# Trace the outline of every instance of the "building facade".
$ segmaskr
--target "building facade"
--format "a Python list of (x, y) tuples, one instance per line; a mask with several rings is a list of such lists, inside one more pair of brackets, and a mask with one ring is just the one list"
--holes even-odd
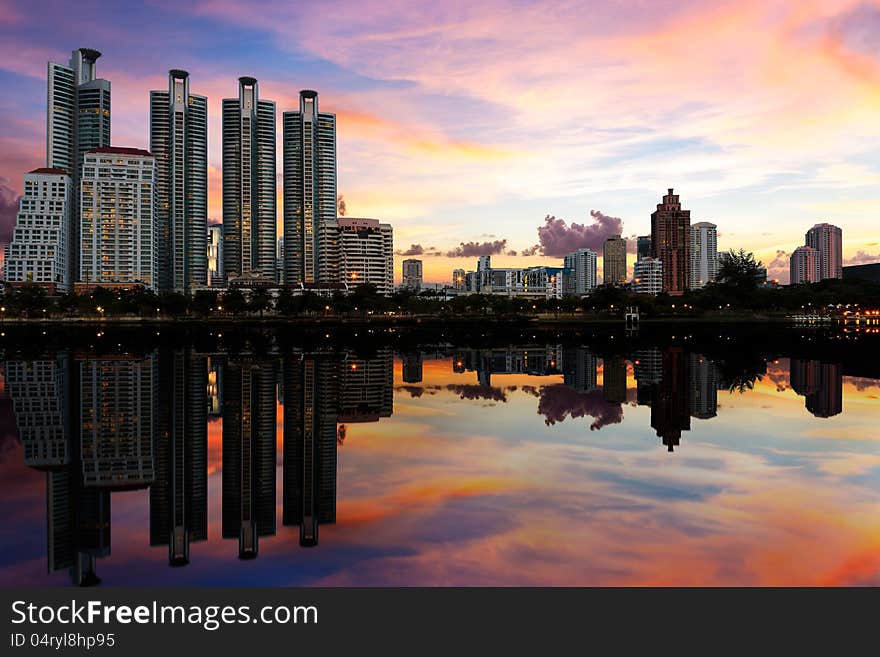
[(207, 284), (207, 97), (190, 94), (188, 72), (180, 70), (170, 70), (168, 80), (168, 91), (150, 91), (150, 149), (156, 160), (156, 178), (157, 200), (156, 230), (161, 248), (159, 252), (157, 278), (158, 289), (186, 293)]
[(802, 246), (795, 249), (790, 258), (790, 284), (814, 283), (820, 281), (820, 254), (815, 248), (808, 246)]
[(681, 295), (688, 289), (690, 282), (690, 211), (682, 209), (679, 196), (673, 193), (674, 189), (670, 188), (655, 211), (651, 216), (651, 256), (662, 261), (663, 290), (671, 295)]
[(285, 255), (284, 282), (288, 285), (311, 286), (339, 281), (337, 244), (333, 240), (336, 230), (337, 211), (336, 120), (335, 114), (319, 112), (317, 91), (303, 90), (299, 96), (299, 110), (283, 112), (283, 174)]
[(650, 257), (651, 253), (651, 235), (646, 236), (637, 236), (637, 261), (645, 257)]
[(633, 291), (638, 294), (645, 294), (656, 295), (663, 291), (663, 265), (660, 260), (650, 257), (646, 257), (637, 261), (634, 268)]
[(159, 247), (155, 227), (156, 205), (155, 180), (155, 160), (149, 152), (132, 148), (106, 147), (93, 150), (85, 155), (81, 184), (80, 202), (82, 231), (81, 242), (80, 281), (86, 288), (98, 285), (106, 287), (119, 286), (129, 287), (140, 285), (156, 291), (157, 252)]
[(345, 283), (351, 288), (364, 284), (373, 284), (379, 294), (388, 295), (393, 291), (393, 231), (391, 225), (374, 219), (344, 217), (339, 219), (334, 226), (328, 226), (329, 237), (337, 244), (339, 283)]
[[(47, 68), (47, 117), (46, 168), (63, 169), (71, 176), (74, 200), (79, 198), (79, 180), (85, 153), (93, 149), (111, 146), (111, 86), (109, 81), (97, 78), (96, 61), (102, 54), (97, 50), (82, 48), (74, 51), (68, 64), (64, 65), (49, 61)], [(69, 280), (74, 282), (79, 272), (79, 207), (76, 201), (71, 209), (69, 220), (70, 252), (68, 260)]]
[(64, 169), (38, 168), (25, 175), (24, 188), (11, 241), (4, 248), (4, 277), (7, 283), (33, 283), (47, 288), (49, 293), (69, 291), (71, 283), (69, 262), (70, 254), (70, 217), (73, 201), (72, 180)]
[(690, 279), (690, 289), (702, 289), (706, 284), (715, 280), (717, 276), (718, 266), (717, 239), (717, 226), (709, 222), (700, 222), (690, 226), (690, 248), (691, 252)]
[(206, 284), (212, 287), (219, 287), (223, 285), (223, 249), (222, 228), (222, 224), (213, 224), (206, 227), (206, 243), (207, 273)]
[(466, 290), (466, 271), (463, 269), (454, 269), (452, 273), (452, 288), (457, 291), (461, 292)]
[(423, 261), (416, 259), (408, 259), (403, 261), (402, 266), (402, 286), (417, 292), (421, 290), (423, 279)]
[(590, 294), (597, 284), (597, 254), (593, 251), (584, 247), (564, 257), (564, 268), (569, 270), (572, 279), (571, 292), (578, 295)]
[(613, 235), (606, 239), (603, 246), (603, 282), (607, 285), (623, 285), (626, 281), (626, 240), (619, 235)]
[(245, 278), (275, 279), (276, 230), (276, 104), (272, 101), (260, 99), (257, 79), (250, 77), (240, 77), (237, 98), (223, 99), (223, 273), (226, 279)]
[(842, 278), (842, 232), (839, 227), (826, 223), (821, 223), (813, 226), (805, 235), (805, 245), (811, 247), (817, 251), (819, 258), (819, 280), (830, 278)]

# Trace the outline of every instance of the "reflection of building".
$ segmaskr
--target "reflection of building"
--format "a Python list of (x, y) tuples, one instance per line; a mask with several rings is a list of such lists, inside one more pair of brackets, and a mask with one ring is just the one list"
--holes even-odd
[[(456, 353), (453, 359), (453, 371), (457, 373), (476, 371), (479, 384), (485, 386), (491, 385), (491, 375), (496, 374), (525, 374), (541, 376), (552, 374), (558, 374), (563, 371), (563, 362), (567, 362), (572, 370), (576, 369), (576, 354), (570, 356), (568, 362), (560, 346), (537, 346), (519, 349), (501, 349), (467, 350)], [(595, 356), (592, 356), (592, 382), (595, 389), (596, 375)], [(590, 362), (588, 358), (585, 362)]]
[(690, 225), (690, 210), (682, 210), (679, 198), (670, 188), (651, 216), (651, 234), (652, 256), (662, 262), (662, 270), (663, 290), (671, 295), (681, 295), (690, 286), (690, 246), (691, 242)]
[(255, 558), (258, 554), (258, 537), (275, 535), (276, 381), (273, 361), (242, 360), (225, 362), (223, 370), (222, 473), (222, 538), (239, 539), (239, 558)]
[(790, 383), (792, 388), (798, 395), (805, 396), (805, 405), (808, 411), (817, 417), (825, 418), (834, 416), (842, 412), (842, 393), (843, 381), (841, 364), (796, 358), (792, 358), (790, 368)]
[(610, 403), (624, 403), (626, 400), (626, 380), (627, 370), (626, 361), (623, 356), (617, 355), (603, 358), (603, 398)]
[(662, 379), (662, 355), (659, 349), (654, 348), (636, 350), (633, 355), (633, 363), (634, 375), (637, 385), (637, 399), (639, 405), (650, 405), (654, 389)]
[(340, 364), (339, 421), (348, 423), (377, 421), (383, 417), (390, 417), (393, 412), (393, 353), (391, 349), (383, 348), (378, 351), (376, 355), (369, 358), (346, 357)]
[(207, 540), (207, 363), (205, 357), (195, 355), (183, 349), (160, 352), (158, 370), (159, 376), (157, 414), (158, 429), (155, 452), (156, 480), (150, 489), (150, 546), (167, 545), (169, 552), (169, 564), (184, 565), (189, 562), (189, 546), (191, 542)]
[(146, 487), (154, 481), (153, 446), (157, 397), (156, 355), (152, 354), (136, 361), (133, 357), (82, 360), (79, 364), (80, 417), (79, 430), (84, 486), (116, 490)]
[(423, 357), (421, 351), (405, 352), (402, 357), (402, 379), (404, 383), (418, 383), (422, 382), (423, 376)]
[(206, 404), (208, 417), (217, 417), (222, 415), (222, 366), (219, 358), (215, 356), (207, 358), (207, 387)]
[(67, 387), (70, 380), (69, 357), (61, 352), (54, 360), (24, 361), (6, 361), (5, 366), (5, 379), (24, 453), (24, 462), (26, 466), (40, 469), (62, 467), (70, 462), (68, 427), (70, 401)]
[(651, 404), (651, 425), (670, 452), (679, 444), (682, 431), (690, 429), (690, 415), (688, 405), (690, 386), (688, 371), (687, 354), (679, 347), (670, 347), (663, 350), (661, 358), (662, 368), (662, 379), (653, 389)]
[(691, 416), (698, 419), (708, 419), (717, 416), (717, 394), (719, 383), (719, 378), (717, 368), (713, 362), (700, 354), (694, 353), (688, 353), (688, 366), (690, 383), (689, 406)]
[(598, 363), (596, 355), (584, 346), (574, 348), (563, 348), (560, 366), (564, 379), (564, 384), (579, 392), (585, 393), (598, 389), (597, 381)]
[(318, 545), (318, 525), (336, 523), (337, 414), (339, 383), (338, 368), (335, 359), (307, 356), (285, 358), (283, 365), (284, 409), (283, 502), (283, 525), (288, 526), (298, 525), (300, 529), (300, 544), (304, 546)]

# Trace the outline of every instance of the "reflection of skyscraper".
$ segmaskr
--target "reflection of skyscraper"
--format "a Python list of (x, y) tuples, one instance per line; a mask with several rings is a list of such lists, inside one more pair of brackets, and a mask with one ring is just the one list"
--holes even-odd
[(662, 378), (662, 355), (659, 349), (655, 348), (635, 350), (633, 357), (634, 376), (637, 384), (637, 400), (639, 405), (650, 405), (654, 389), (660, 382)]
[(390, 417), (393, 412), (393, 353), (391, 349), (383, 348), (378, 351), (376, 355), (369, 358), (346, 357), (340, 365), (339, 422), (370, 422), (377, 421), (382, 417)]
[(404, 383), (420, 383), (423, 379), (423, 359), (421, 351), (405, 352), (402, 357), (402, 379)]
[(688, 353), (688, 364), (690, 383), (689, 405), (691, 417), (702, 419), (708, 419), (717, 416), (717, 393), (719, 379), (717, 369), (714, 363), (700, 354), (694, 353)]
[(114, 489), (144, 488), (154, 480), (153, 445), (157, 380), (155, 354), (139, 360), (130, 357), (84, 360), (79, 363), (81, 416), (80, 433), (84, 486)]
[(626, 400), (626, 361), (622, 356), (618, 355), (603, 358), (603, 398), (610, 403), (624, 403)]
[(167, 545), (169, 550), (169, 564), (184, 565), (189, 562), (189, 543), (207, 539), (207, 365), (205, 357), (197, 356), (183, 349), (160, 352), (158, 370), (159, 375), (158, 432), (155, 452), (156, 480), (150, 490), (150, 546)]
[(679, 444), (682, 430), (690, 430), (690, 416), (688, 407), (689, 391), (689, 380), (686, 355), (682, 348), (670, 347), (662, 351), (662, 380), (653, 389), (653, 396), (651, 402), (651, 425), (670, 452)]
[(842, 388), (843, 384), (842, 369), (840, 363), (827, 363), (816, 360), (809, 360), (797, 358), (792, 358), (790, 368), (790, 383), (793, 390), (799, 395), (806, 397), (805, 402), (806, 409), (816, 417), (827, 418), (842, 413)]
[(70, 375), (68, 354), (59, 353), (54, 360), (24, 361), (6, 361), (5, 366), (5, 378), (19, 434), (24, 450), (24, 462), (26, 466), (40, 469), (62, 467), (70, 462), (68, 427), (69, 401), (67, 390)]
[(565, 384), (579, 392), (588, 392), (598, 389), (597, 380), (598, 363), (596, 355), (583, 346), (575, 348), (565, 348), (562, 353), (562, 368)]
[(307, 355), (301, 358), (296, 357), (286, 358), (283, 365), (284, 409), (283, 508), (283, 522), (285, 526), (300, 525), (300, 545), (313, 546), (318, 545), (318, 528), (320, 524), (333, 524), (336, 519), (337, 417), (339, 386), (338, 368), (334, 360)]
[(275, 373), (272, 361), (243, 360), (226, 362), (223, 374), (223, 440), (222, 457), (223, 503), (222, 538), (239, 539), (239, 558), (255, 558), (258, 553), (258, 537), (275, 534), (275, 462), (276, 458), (275, 413)]
[(216, 417), (221, 415), (222, 407), (222, 368), (220, 365), (220, 360), (216, 357), (207, 357), (207, 393), (206, 397), (207, 413), (208, 417)]

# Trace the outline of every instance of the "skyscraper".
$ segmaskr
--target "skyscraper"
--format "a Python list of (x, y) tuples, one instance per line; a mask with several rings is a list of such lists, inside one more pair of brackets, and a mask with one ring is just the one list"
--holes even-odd
[(337, 218), (336, 115), (319, 111), (317, 91), (301, 90), (299, 97), (299, 110), (283, 112), (284, 227), (285, 249), (284, 282), (288, 285), (314, 285), (318, 283), (335, 283), (339, 281), (336, 245), (331, 237)]
[(564, 257), (564, 268), (569, 269), (574, 282), (573, 289), (574, 294), (582, 295), (590, 294), (597, 284), (597, 277), (596, 273), (597, 265), (597, 254), (593, 251), (587, 248), (583, 248)]
[(111, 86), (109, 81), (97, 78), (96, 60), (101, 56), (100, 51), (83, 48), (74, 51), (67, 66), (49, 61), (47, 80), (47, 113), (46, 168), (63, 169), (71, 176), (74, 202), (69, 219), (70, 255), (68, 262), (70, 283), (74, 282), (79, 273), (79, 180), (85, 153), (96, 148), (110, 146), (111, 142)]
[(651, 255), (651, 235), (646, 236), (637, 236), (637, 260), (640, 260)]
[(842, 232), (839, 227), (826, 223), (821, 223), (813, 226), (805, 235), (805, 245), (813, 248), (818, 252), (819, 280), (830, 278), (842, 278)]
[(606, 285), (622, 285), (626, 280), (626, 240), (619, 235), (612, 235), (605, 240), (603, 247), (603, 280)]
[(717, 275), (718, 267), (717, 240), (717, 225), (707, 222), (700, 222), (690, 226), (690, 247), (691, 251), (690, 278), (690, 289), (701, 289), (708, 283), (714, 281)]
[(70, 252), (70, 216), (74, 200), (71, 178), (64, 169), (38, 168), (25, 175), (25, 182), (11, 242), (4, 247), (4, 278), (9, 283), (34, 283), (48, 288), (49, 293), (68, 291), (71, 285), (71, 275), (69, 266)]
[(673, 194), (673, 188), (670, 188), (651, 216), (651, 239), (652, 257), (659, 259), (662, 263), (663, 290), (671, 295), (681, 295), (690, 285), (690, 211), (682, 210), (678, 195)]
[(403, 261), (402, 266), (402, 283), (404, 287), (418, 292), (421, 288), (423, 280), (423, 264), (421, 260), (415, 259), (408, 259)]
[(157, 192), (156, 229), (160, 245), (157, 275), (157, 287), (161, 290), (171, 290), (184, 293), (207, 284), (207, 97), (190, 94), (188, 72), (180, 70), (169, 70), (168, 91), (150, 91), (150, 148), (156, 160), (156, 188)]
[(466, 288), (466, 274), (465, 269), (454, 269), (452, 273), (452, 286), (454, 290), (460, 291), (464, 291)]
[(223, 99), (223, 248), (224, 276), (228, 279), (261, 277), (275, 281), (276, 227), (276, 102), (260, 99), (257, 79), (250, 77), (240, 77), (238, 98)]
[(100, 285), (106, 287), (118, 286), (131, 287), (139, 285), (156, 290), (157, 255), (159, 248), (155, 228), (155, 160), (149, 152), (140, 149), (117, 147), (101, 147), (85, 154), (81, 184), (81, 245), (80, 280), (85, 288)]
[(221, 286), (223, 279), (222, 269), (223, 265), (223, 249), (222, 228), (222, 224), (212, 224), (207, 227), (206, 251), (207, 255), (207, 278), (206, 283), (210, 286)]
[(795, 249), (790, 258), (790, 284), (814, 283), (820, 280), (820, 257), (818, 252), (815, 248), (808, 246), (802, 246)]

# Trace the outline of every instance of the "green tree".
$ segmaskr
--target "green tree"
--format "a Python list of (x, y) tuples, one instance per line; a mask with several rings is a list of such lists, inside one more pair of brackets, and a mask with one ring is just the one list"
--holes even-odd
[(250, 300), (248, 304), (248, 309), (252, 312), (258, 312), (260, 317), (263, 318), (263, 312), (272, 308), (272, 299), (267, 289), (263, 288), (257, 288), (252, 291)]
[(762, 263), (756, 260), (753, 253), (745, 252), (743, 248), (738, 251), (732, 249), (719, 257), (719, 267), (716, 279), (719, 284), (743, 292), (749, 292), (754, 290), (758, 287), (761, 276)]
[(247, 303), (241, 290), (237, 288), (233, 288), (223, 295), (222, 300), (222, 305), (225, 310), (232, 313), (234, 317), (246, 308)]

